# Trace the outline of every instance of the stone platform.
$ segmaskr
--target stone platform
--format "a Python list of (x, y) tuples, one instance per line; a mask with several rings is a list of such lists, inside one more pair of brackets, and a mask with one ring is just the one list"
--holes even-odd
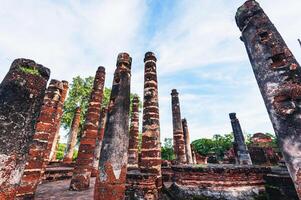
[(253, 166), (225, 165), (213, 164), (211, 165), (175, 165), (171, 167), (174, 174), (172, 184), (167, 188), (164, 189), (172, 199), (183, 200), (202, 199), (219, 200), (217, 199), (230, 200), (249, 200), (260, 197), (265, 195), (264, 181), (263, 176), (270, 172), (270, 168), (265, 167)]
[(91, 178), (90, 184), (90, 188), (88, 190), (77, 192), (79, 191), (71, 191), (67, 189), (69, 189), (70, 181), (71, 179), (64, 180), (52, 182), (44, 183), (39, 185), (35, 196), (35, 200), (89, 200), (93, 199), (94, 187), (95, 182), (95, 178)]

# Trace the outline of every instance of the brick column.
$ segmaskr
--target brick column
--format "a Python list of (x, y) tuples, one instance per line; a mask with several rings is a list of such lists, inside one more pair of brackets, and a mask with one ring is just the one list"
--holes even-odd
[(197, 164), (196, 155), (195, 151), (193, 149), (192, 152), (192, 156), (193, 164)]
[(108, 110), (106, 126), (105, 127), (105, 131), (99, 165), (99, 172), (96, 179), (94, 195), (94, 200), (119, 200), (124, 199), (128, 155), (127, 157), (129, 138), (129, 119), (130, 97), (131, 62), (132, 58), (126, 53), (119, 53), (117, 60), (117, 68), (115, 71), (114, 78)]
[(67, 94), (69, 87), (69, 85), (67, 81), (62, 81), (63, 85), (63, 89), (60, 101), (59, 102), (58, 110), (56, 120), (55, 122), (56, 126), (56, 134), (55, 134), (51, 149), (51, 151), (49, 159), (51, 162), (51, 160), (54, 161), (56, 160), (56, 154), (58, 147), (59, 139), (60, 141), (59, 134), (60, 130), (61, 120), (63, 113), (63, 108), (64, 104)]
[(47, 157), (50, 153), (47, 149), (48, 144), (55, 134), (56, 132), (56, 127), (55, 122), (57, 114), (59, 102), (61, 97), (63, 86), (62, 82), (55, 80), (51, 80), (49, 85), (46, 91), (41, 110), (39, 117), (37, 121), (36, 128), (32, 143), (29, 148), (29, 154), (27, 158), (27, 162), (25, 168), (21, 181), (20, 187), (18, 187), (17, 192), (17, 199), (34, 199), (34, 195), (37, 187), (43, 175), (46, 165)]
[(186, 158), (185, 147), (183, 129), (181, 119), (180, 105), (179, 100), (178, 93), (176, 89), (173, 89), (171, 94), (172, 100), (172, 109), (173, 129), (173, 142), (174, 150), (176, 157), (176, 162), (179, 164), (183, 164), (187, 162)]
[(90, 183), (90, 179), (93, 161), (97, 135), (99, 118), (100, 116), (100, 111), (103, 97), (103, 93), (105, 78), (105, 67), (99, 67), (96, 73), (94, 83), (89, 102), (88, 111), (87, 111), (85, 123), (83, 129), (83, 133), (81, 138), (80, 143), (77, 160), (76, 161), (76, 165), (74, 169), (73, 174), (70, 185), (70, 190), (85, 190), (89, 188)]
[(46, 86), (50, 74), (50, 70), (38, 64), (31, 60), (25, 59), (16, 59), (12, 64), (9, 71), (3, 80), (0, 86), (0, 167), (0, 199), (14, 199), (15, 193), (15, 187), (17, 187), (21, 180), (25, 165), (30, 143), (32, 142), (35, 131), (35, 123), (40, 112), (41, 107)]
[(229, 114), (233, 131), (234, 139), (234, 145), (236, 153), (235, 153), (237, 157), (236, 160), (237, 160), (237, 164), (244, 165), (252, 165), (252, 163), (249, 152), (248, 151), (247, 146), (246, 146), (244, 137), (239, 121), (236, 117), (236, 113), (231, 113)]
[(96, 177), (98, 172), (99, 162), (101, 150), (105, 127), (107, 112), (108, 109), (106, 108), (102, 108), (102, 109), (99, 121), (98, 134), (96, 135), (98, 135), (96, 143), (96, 146), (94, 151), (94, 155), (93, 166), (91, 175), (92, 177)]
[(301, 197), (301, 153), (300, 149), (301, 143), (301, 125), (300, 120), (301, 112), (300, 108), (301, 90), (301, 71), (300, 66), (278, 31), (259, 5), (256, 1), (248, 1), (239, 8), (236, 17), (237, 24), (242, 33), (241, 38), (245, 45), (260, 90), (276, 134), (278, 139), (279, 146), (282, 151), (287, 166), (300, 199)]
[(70, 131), (68, 137), (67, 144), (63, 161), (65, 163), (72, 163), (73, 155), (74, 151), (77, 141), (77, 137), (79, 129), (80, 121), (81, 108), (79, 107), (77, 107), (75, 111), (75, 112), (72, 123)]
[(155, 54), (151, 52), (146, 52), (144, 60), (145, 65), (144, 80), (144, 92), (143, 113), (142, 136), (141, 157), (140, 168), (142, 173), (143, 172), (152, 174), (156, 174), (159, 181), (161, 178), (161, 151), (160, 134), (159, 111), (158, 95), (157, 72), (156, 60)]
[(187, 123), (187, 121), (184, 117), (184, 119), (182, 119), (182, 123), (184, 138), (185, 145), (186, 155), (187, 163), (189, 164), (193, 164), (192, 151), (191, 152), (190, 140), (190, 136)]
[(138, 167), (138, 146), (139, 140), (138, 142), (139, 132), (139, 98), (140, 97), (136, 96), (133, 98), (132, 107), (131, 121), (130, 130), (129, 148), (128, 151), (128, 168), (133, 169), (137, 169)]

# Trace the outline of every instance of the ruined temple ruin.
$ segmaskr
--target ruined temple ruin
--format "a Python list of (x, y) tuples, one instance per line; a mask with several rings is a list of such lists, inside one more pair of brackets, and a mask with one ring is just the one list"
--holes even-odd
[[(163, 160), (161, 152), (165, 147), (161, 149), (157, 58), (154, 52), (146, 52), (144, 56), (144, 82), (142, 108), (142, 125), (139, 120), (140, 102), (138, 94), (131, 97), (132, 58), (126, 52), (118, 54), (108, 106), (104, 102), (105, 68), (101, 66), (97, 69), (85, 117), (81, 115), (84, 111), (84, 106), (71, 109), (73, 117), (63, 160), (58, 160), (56, 156), (60, 138), (59, 130), (64, 110), (64, 103), (68, 95), (69, 82), (53, 79), (47, 84), (50, 74), (49, 69), (29, 59), (16, 59), (12, 64), (7, 74), (0, 85), (0, 200), (59, 199), (132, 200), (192, 200), (196, 199), (225, 200), (242, 200), (267, 199), (280, 200), (301, 198), (300, 122), (301, 74), (300, 66), (275, 27), (255, 0), (247, 0), (238, 10), (235, 17), (237, 25), (242, 34), (241, 39), (245, 46), (261, 93), (277, 137), (280, 146), (274, 149), (270, 144), (277, 144), (268, 134), (255, 133), (247, 143), (236, 113), (230, 113), (229, 127), (233, 130), (233, 144), (229, 141), (230, 148), (221, 155), (225, 157), (217, 160), (217, 153), (203, 154), (190, 140), (190, 133), (187, 120), (180, 117), (187, 113), (181, 109), (178, 89), (171, 89), (171, 110), (173, 145), (170, 149), (175, 153), (175, 159)], [(74, 159), (75, 151), (79, 139), (78, 156)], [(84, 118), (83, 129), (79, 126)], [(228, 114), (224, 113), (226, 119)]]

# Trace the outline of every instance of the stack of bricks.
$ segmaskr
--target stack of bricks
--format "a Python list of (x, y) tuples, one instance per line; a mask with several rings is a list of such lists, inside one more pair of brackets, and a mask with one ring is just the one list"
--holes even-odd
[(79, 191), (80, 190), (85, 190), (89, 188), (92, 167), (94, 156), (94, 152), (96, 144), (96, 140), (98, 131), (98, 126), (103, 95), (104, 84), (105, 80), (105, 67), (99, 67), (96, 73), (94, 83), (89, 102), (88, 109), (81, 139), (77, 158), (76, 163), (70, 185), (70, 189)]
[(33, 142), (29, 148), (29, 153), (23, 176), (21, 180), (20, 186), (17, 191), (17, 199), (33, 199), (37, 187), (42, 177), (47, 163), (46, 159), (49, 155), (50, 151), (47, 151), (47, 147), (50, 142), (50, 140), (56, 133), (56, 123), (55, 125), (60, 100), (63, 88), (62, 82), (55, 80), (51, 80), (49, 85), (46, 91), (44, 99), (39, 118), (38, 118), (36, 126), (35, 134), (33, 138)]
[(94, 157), (92, 170), (91, 175), (92, 177), (96, 177), (98, 172), (99, 162), (101, 150), (105, 127), (107, 111), (107, 108), (103, 107), (101, 113), (99, 121), (98, 133), (97, 135), (96, 146), (94, 152)]
[(142, 199), (158, 199), (160, 195), (160, 191), (162, 187), (161, 158), (160, 130), (159, 117), (158, 91), (156, 65), (157, 60), (154, 53), (150, 52), (146, 52), (144, 60), (145, 65), (144, 90), (143, 114), (142, 135), (141, 158), (139, 164), (140, 172), (135, 170), (128, 172), (127, 179), (127, 199), (130, 199), (133, 195)]
[(68, 138), (67, 142), (66, 149), (63, 161), (65, 163), (72, 163), (72, 160), (75, 147), (77, 141), (77, 137), (79, 129), (80, 121), (81, 108), (79, 107), (77, 107), (75, 111), (74, 117), (73, 118), (71, 127)]
[(51, 147), (51, 151), (49, 157), (49, 161), (55, 161), (56, 159), (56, 153), (57, 151), (60, 138), (59, 134), (60, 128), (61, 120), (63, 113), (63, 108), (64, 104), (67, 94), (69, 86), (68, 82), (66, 81), (62, 81), (63, 87), (63, 89), (59, 103), (57, 113), (56, 120), (54, 123), (56, 126), (56, 133), (54, 136), (53, 142), (49, 145), (53, 145)]
[(125, 193), (125, 187), (127, 170), (129, 137), (129, 121), (130, 99), (130, 91), (131, 69), (132, 58), (126, 53), (120, 53), (118, 56), (111, 94), (108, 110), (104, 136), (100, 157), (99, 168), (99, 172), (96, 179), (94, 195), (94, 200), (111, 200), (124, 199)]
[(41, 109), (46, 85), (50, 75), (50, 70), (31, 60), (25, 59), (16, 59), (12, 64), (10, 69), (0, 85), (0, 145), (0, 199), (14, 199), (16, 192), (16, 188), (20, 183), (26, 162), (26, 155), (28, 154), (30, 143), (32, 142), (35, 131), (35, 124)]
[(130, 130), (129, 148), (128, 153), (128, 170), (134, 169), (138, 169), (138, 146), (139, 140), (138, 142), (139, 132), (139, 100), (138, 96), (136, 96), (133, 98), (132, 107), (131, 121)]
[(178, 93), (176, 89), (173, 89), (171, 94), (172, 100), (172, 105), (173, 133), (174, 144), (173, 144), (176, 157), (176, 162), (179, 164), (183, 164), (187, 163), (186, 155), (185, 151), (186, 152), (185, 146), (183, 129), (181, 119), (180, 105), (179, 100)]

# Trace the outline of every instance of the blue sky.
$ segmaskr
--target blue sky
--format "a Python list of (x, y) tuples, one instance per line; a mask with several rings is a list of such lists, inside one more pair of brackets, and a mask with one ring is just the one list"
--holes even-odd
[[(86, 76), (93, 75), (99, 65), (105, 66), (107, 71), (106, 86), (111, 87), (113, 73), (118, 53), (126, 51), (133, 57), (132, 76), (132, 92), (137, 93), (142, 97), (143, 87), (143, 58), (146, 51), (154, 51), (158, 58), (158, 68), (161, 132), (162, 138), (172, 137), (172, 123), (170, 91), (174, 88), (179, 90), (182, 116), (187, 118), (192, 140), (204, 137), (210, 137), (215, 134), (222, 134), (231, 132), (231, 127), (228, 116), (228, 112), (236, 112), (241, 122), (242, 127), (247, 133), (264, 132), (273, 132), (272, 128), (255, 80), (243, 43), (239, 40), (240, 32), (236, 26), (234, 18), (236, 10), (244, 1), (240, 0), (177, 0), (159, 0), (155, 1), (145, 0), (132, 0), (74, 1), (0, 0), (0, 80), (2, 80), (13, 60), (20, 57), (29, 58), (50, 68), (52, 72), (51, 78), (70, 81), (76, 75)], [(297, 42), (297, 38), (301, 38), (300, 0), (258, 0), (280, 32), (298, 60), (301, 60), (301, 49)]]

